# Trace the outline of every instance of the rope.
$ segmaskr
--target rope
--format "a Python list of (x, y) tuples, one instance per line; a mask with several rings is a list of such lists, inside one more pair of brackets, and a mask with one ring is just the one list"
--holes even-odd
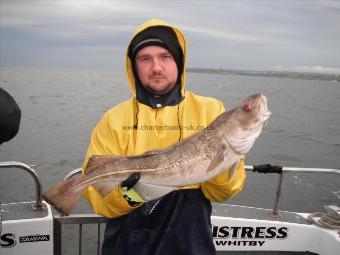
[(137, 99), (135, 99), (136, 101), (135, 100), (136, 106), (136, 112), (135, 117), (136, 121), (134, 127), (134, 129), (137, 129), (138, 127), (138, 119), (139, 107)]
[(340, 215), (335, 215), (333, 214), (316, 212), (317, 213), (313, 213), (308, 216), (307, 220), (323, 228), (332, 229), (338, 230), (339, 236), (340, 234)]
[(180, 142), (182, 137), (182, 130), (180, 124), (179, 111), (180, 103), (182, 102), (179, 102), (177, 109), (177, 118), (179, 130), (179, 138), (178, 142)]

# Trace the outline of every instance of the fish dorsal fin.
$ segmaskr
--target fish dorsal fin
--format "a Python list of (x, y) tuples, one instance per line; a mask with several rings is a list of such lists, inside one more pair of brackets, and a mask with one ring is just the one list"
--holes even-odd
[(160, 150), (151, 150), (153, 151), (149, 151), (142, 154), (137, 155), (127, 156), (127, 158), (131, 159), (136, 158), (140, 158), (147, 157), (161, 153), (160, 152)]
[(184, 144), (189, 143), (191, 138), (192, 137), (196, 135), (196, 134), (186, 139), (181, 141), (169, 147), (158, 149), (151, 150), (146, 152), (142, 154), (129, 156), (126, 158), (131, 158), (129, 159), (136, 158), (140, 158), (147, 157), (155, 155), (163, 154), (178, 148)]
[(91, 172), (95, 169), (115, 159), (120, 158), (119, 156), (109, 155), (94, 155), (92, 156), (91, 156), (87, 164), (84, 172), (87, 174)]

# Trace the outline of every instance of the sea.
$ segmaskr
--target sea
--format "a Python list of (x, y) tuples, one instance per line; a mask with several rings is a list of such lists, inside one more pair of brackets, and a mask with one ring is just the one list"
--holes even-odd
[[(123, 70), (71, 68), (16, 68), (0, 67), (0, 86), (9, 92), (16, 100), (22, 111), (22, 118), (19, 133), (14, 139), (0, 146), (0, 161), (19, 161), (34, 166), (42, 181), (43, 190), (64, 178), (71, 170), (81, 167), (92, 130), (105, 111), (132, 96)], [(281, 78), (200, 73), (186, 73), (186, 89), (200, 95), (217, 98), (222, 101), (227, 109), (231, 109), (238, 104), (246, 97), (257, 92), (262, 92), (267, 96), (269, 109), (272, 113), (269, 123), (246, 157), (246, 165), (272, 164), (287, 167), (322, 168), (340, 169), (340, 82)], [(299, 173), (284, 173), (282, 191), (279, 209), (300, 212), (313, 212), (324, 211), (323, 206), (333, 204), (340, 206), (340, 175), (333, 174)], [(261, 174), (248, 172), (245, 186), (242, 192), (224, 203), (266, 208), (273, 208), (278, 174)], [(1, 203), (8, 203), (35, 200), (35, 183), (28, 174), (19, 169), (2, 169), (0, 171), (0, 193)], [(84, 200), (77, 206), (76, 213), (91, 213), (91, 209)]]

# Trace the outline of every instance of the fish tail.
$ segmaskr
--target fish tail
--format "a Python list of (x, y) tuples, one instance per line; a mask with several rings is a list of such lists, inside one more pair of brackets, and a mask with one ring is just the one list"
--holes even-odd
[(66, 180), (58, 183), (48, 189), (49, 190), (42, 194), (44, 199), (47, 202), (59, 212), (64, 215), (68, 215), (72, 212), (79, 201), (82, 194), (82, 189), (79, 189), (75, 191), (71, 191), (71, 187), (72, 187), (75, 181), (74, 177), (73, 179)]

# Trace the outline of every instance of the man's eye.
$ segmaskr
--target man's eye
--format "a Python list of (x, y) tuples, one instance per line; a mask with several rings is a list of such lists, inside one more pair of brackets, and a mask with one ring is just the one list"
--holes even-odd
[(139, 61), (144, 62), (148, 62), (149, 60), (149, 58), (145, 57), (144, 58), (140, 58)]
[(163, 60), (164, 59), (169, 59), (173, 57), (169, 54), (165, 54), (167, 55), (162, 55)]

